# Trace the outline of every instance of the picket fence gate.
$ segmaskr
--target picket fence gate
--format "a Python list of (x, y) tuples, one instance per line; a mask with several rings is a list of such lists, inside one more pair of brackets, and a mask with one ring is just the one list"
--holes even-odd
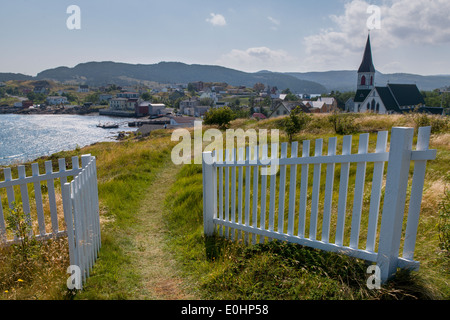
[[(291, 157), (287, 157), (288, 143), (281, 143), (281, 157), (278, 156), (278, 144), (271, 144), (271, 157), (268, 158), (268, 145), (228, 150), (203, 153), (203, 202), (204, 232), (207, 237), (217, 233), (233, 240), (243, 238), (247, 242), (257, 243), (273, 239), (290, 242), (322, 250), (341, 253), (377, 264), (380, 271), (379, 276), (382, 283), (390, 279), (400, 267), (415, 270), (419, 269), (419, 262), (413, 260), (421, 206), (427, 160), (436, 159), (436, 150), (429, 150), (431, 127), (423, 127), (418, 130), (416, 150), (412, 151), (414, 128), (392, 128), (389, 151), (387, 151), (388, 131), (378, 132), (375, 153), (368, 153), (369, 134), (360, 134), (357, 154), (352, 154), (352, 135), (343, 136), (342, 155), (336, 154), (337, 137), (330, 138), (328, 142), (328, 155), (323, 155), (323, 139), (316, 139), (314, 155), (310, 156), (310, 140), (302, 141), (302, 156), (298, 158), (298, 142), (291, 143)], [(356, 164), (356, 169), (352, 210), (347, 210), (351, 164)], [(415, 163), (411, 185), (408, 214), (404, 217), (411, 161)], [(371, 184), (365, 192), (367, 163), (374, 163)], [(333, 203), (334, 181), (339, 173), (337, 210)], [(321, 186), (322, 165), (326, 166), (325, 187)], [(364, 213), (367, 223), (363, 227), (361, 221)], [(383, 183), (386, 161), (387, 169), (384, 188)], [(319, 198), (323, 196), (323, 204), (319, 210)], [(402, 241), (404, 219), (406, 228)], [(403, 241), (403, 252), (400, 257), (400, 248)], [(308, 236), (306, 232), (308, 218), (309, 222)], [(382, 203), (381, 224), (379, 217)], [(312, 177), (308, 176), (312, 165)], [(299, 188), (296, 180), (300, 175)], [(360, 239), (366, 237), (365, 245)], [(336, 170), (336, 165), (340, 165), (340, 170)], [(289, 186), (286, 200), (287, 182)], [(290, 168), (288, 177), (286, 167)], [(321, 239), (317, 238), (321, 230)], [(312, 185), (307, 181), (312, 178)], [(331, 236), (334, 231), (334, 242)]]
[[(65, 159), (58, 159), (59, 171), (53, 172), (52, 161), (45, 161), (45, 174), (39, 174), (39, 167), (37, 163), (32, 163), (32, 176), (26, 176), (25, 165), (17, 166), (18, 178), (13, 180), (11, 167), (3, 169), (5, 181), (0, 181), (0, 245), (10, 245), (21, 241), (7, 232), (1, 192), (6, 189), (7, 206), (11, 209), (21, 203), (22, 211), (28, 216), (29, 222), (33, 227), (32, 235), (38, 240), (47, 240), (53, 238), (67, 237), (69, 250), (70, 262), (71, 266), (77, 266), (80, 273), (78, 275), (80, 289), (85, 282), (97, 258), (101, 243), (96, 158), (90, 155), (82, 155), (80, 169), (79, 157), (72, 157), (72, 169), (67, 170)], [(55, 188), (55, 184), (59, 179), (60, 192)], [(43, 192), (48, 200), (48, 206), (45, 205), (47, 201), (43, 201)], [(63, 213), (63, 219), (58, 218), (58, 211)], [(69, 177), (72, 177), (72, 182), (67, 182)], [(18, 191), (21, 197), (16, 197)]]

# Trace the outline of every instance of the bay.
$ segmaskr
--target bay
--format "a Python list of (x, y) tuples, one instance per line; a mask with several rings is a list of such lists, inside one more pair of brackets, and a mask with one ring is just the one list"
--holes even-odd
[[(0, 166), (22, 163), (33, 160), (40, 157), (50, 155), (57, 152), (71, 150), (98, 142), (109, 141), (114, 141), (117, 137), (118, 133), (124, 131), (135, 131), (136, 128), (128, 127), (128, 122), (137, 120), (134, 118), (115, 118), (106, 116), (92, 115), (30, 115), (0, 114)], [(104, 129), (96, 126), (100, 123), (108, 123), (106, 122), (120, 123), (119, 128), (113, 129)]]

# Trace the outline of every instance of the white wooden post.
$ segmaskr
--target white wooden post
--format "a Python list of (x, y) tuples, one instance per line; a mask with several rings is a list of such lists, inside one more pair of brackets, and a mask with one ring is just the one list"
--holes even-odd
[(393, 128), (391, 134), (391, 139), (386, 181), (385, 195), (384, 199), (378, 253), (377, 260), (377, 264), (380, 268), (380, 272), (381, 282), (384, 283), (392, 277), (396, 272), (398, 260), (401, 235), (407, 188), (413, 138), (414, 130), (411, 128)]
[[(417, 230), (419, 222), (419, 218), (421, 207), (423, 193), (425, 174), (427, 160), (422, 160), (420, 161), (416, 161), (414, 167), (414, 171), (412, 183), (407, 225), (405, 234), (405, 238), (403, 250), (403, 258), (413, 260), (416, 241)], [(431, 127), (421, 127), (418, 131), (417, 145), (416, 150), (421, 151), (428, 150), (431, 131)]]
[(214, 205), (213, 182), (213, 165), (212, 152), (204, 152), (202, 161), (203, 181), (203, 212), (204, 228), (204, 232), (205, 236), (212, 236), (214, 233), (214, 224), (213, 220), (214, 210)]

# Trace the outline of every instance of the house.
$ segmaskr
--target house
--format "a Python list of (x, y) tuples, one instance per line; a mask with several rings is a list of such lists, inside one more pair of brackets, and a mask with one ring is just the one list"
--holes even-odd
[(323, 101), (303, 101), (304, 105), (308, 108), (310, 113), (325, 113), (329, 112), (327, 104)]
[[(186, 112), (190, 112), (190, 110), (196, 107), (199, 106), (200, 102), (200, 100), (196, 98), (190, 98), (180, 102), (179, 108), (181, 113), (184, 114), (189, 114)], [(190, 109), (189, 110), (185, 110), (188, 109)]]
[(109, 100), (109, 109), (112, 110), (126, 110), (127, 106), (128, 99), (124, 98), (114, 98)]
[(165, 104), (156, 104), (152, 103), (151, 102), (149, 111), (150, 115), (163, 115), (166, 107)]
[(317, 101), (324, 102), (325, 104), (325, 108), (324, 112), (328, 112), (326, 113), (332, 112), (337, 110), (338, 106), (337, 100), (333, 97), (319, 97)]
[(144, 101), (145, 102), (141, 102), (138, 104), (136, 106), (135, 112), (137, 117), (139, 117), (148, 116), (150, 113), (150, 102)]
[(47, 103), (50, 105), (56, 105), (67, 104), (68, 102), (67, 97), (63, 96), (50, 96), (46, 98)]
[(300, 107), (301, 110), (308, 113), (311, 112), (309, 108), (302, 102), (288, 102), (282, 101), (275, 107), (269, 118), (275, 118), (277, 117), (289, 115), (293, 109), (297, 108), (295, 107)]
[(136, 99), (139, 98), (139, 93), (135, 92), (127, 91), (124, 92), (121, 92), (116, 95), (117, 98)]
[(80, 85), (77, 91), (80, 93), (85, 93), (89, 92), (89, 86), (87, 85)]

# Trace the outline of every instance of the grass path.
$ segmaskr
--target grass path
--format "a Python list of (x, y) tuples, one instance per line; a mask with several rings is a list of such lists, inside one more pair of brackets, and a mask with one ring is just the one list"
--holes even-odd
[(140, 275), (142, 279), (140, 288), (135, 299), (154, 300), (174, 300), (197, 299), (192, 294), (187, 292), (187, 286), (179, 275), (175, 261), (168, 250), (165, 241), (167, 229), (164, 219), (164, 214), (167, 209), (164, 204), (166, 193), (175, 181), (175, 177), (180, 168), (168, 161), (166, 166), (160, 171), (151, 186), (137, 213), (137, 217), (138, 223), (132, 235), (130, 235), (134, 240), (136, 251), (132, 253), (133, 264)]

